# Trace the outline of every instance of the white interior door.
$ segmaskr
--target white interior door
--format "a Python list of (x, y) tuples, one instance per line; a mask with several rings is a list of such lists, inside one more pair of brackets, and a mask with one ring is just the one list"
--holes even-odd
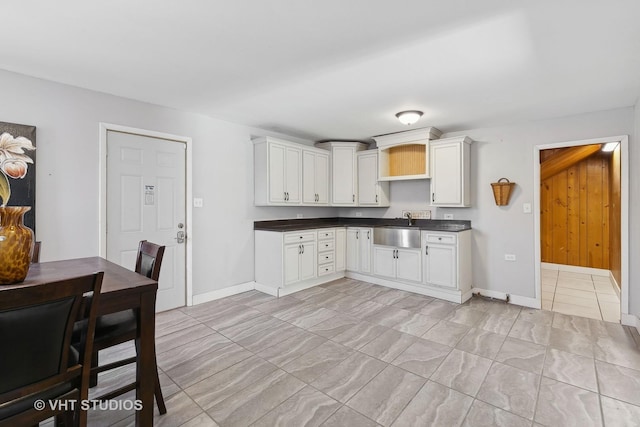
[(144, 240), (166, 246), (160, 274), (156, 308), (158, 312), (186, 305), (186, 252), (184, 239), (177, 239), (180, 232), (186, 234), (186, 145), (181, 142), (109, 130), (107, 134), (106, 203), (107, 216), (106, 251), (107, 259), (132, 270), (136, 267), (135, 262), (139, 241)]

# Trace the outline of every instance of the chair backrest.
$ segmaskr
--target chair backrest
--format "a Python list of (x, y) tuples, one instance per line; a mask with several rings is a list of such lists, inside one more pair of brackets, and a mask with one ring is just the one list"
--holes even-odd
[[(2, 346), (0, 353), (0, 409), (10, 409), (11, 402), (32, 394), (54, 389), (62, 384), (71, 383), (81, 391), (81, 398), (87, 399), (93, 338), (103, 273), (100, 272), (85, 276), (71, 278), (50, 283), (6, 289), (0, 292), (0, 342)], [(88, 312), (87, 327), (81, 338), (81, 352), (78, 359), (71, 352), (71, 340), (74, 323), (85, 316)], [(87, 386), (84, 394), (80, 385), (86, 376)], [(85, 298), (84, 293), (93, 292), (93, 298)]]
[(39, 263), (40, 255), (41, 242), (39, 241), (35, 241), (34, 243), (31, 261), (31, 263)]
[(159, 278), (162, 261), (165, 249), (165, 246), (161, 246), (142, 239), (139, 244), (135, 269), (136, 272), (157, 281)]

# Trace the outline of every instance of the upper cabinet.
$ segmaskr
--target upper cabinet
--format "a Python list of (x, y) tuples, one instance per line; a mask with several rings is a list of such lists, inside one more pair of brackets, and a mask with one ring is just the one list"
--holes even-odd
[(446, 207), (467, 207), (471, 206), (470, 193), (470, 147), (472, 140), (464, 135), (460, 137), (446, 138), (430, 142), (431, 194), (431, 206)]
[(300, 145), (269, 137), (265, 137), (254, 140), (254, 205), (299, 205), (302, 201), (302, 149)]
[(373, 137), (376, 142), (379, 154), (378, 179), (382, 181), (420, 179), (430, 178), (429, 142), (440, 137), (441, 131), (433, 127), (425, 128)]
[(325, 150), (307, 148), (303, 148), (302, 152), (303, 164), (302, 170), (303, 172), (303, 195), (302, 200), (305, 205), (329, 205), (329, 170), (330, 160), (329, 152)]
[(331, 181), (331, 205), (336, 206), (358, 206), (357, 187), (358, 186), (357, 163), (356, 153), (365, 149), (367, 145), (363, 143), (353, 142), (345, 142), (333, 141), (331, 142), (316, 143), (317, 147), (330, 150), (331, 154), (331, 165), (330, 169)]
[(382, 182), (378, 181), (378, 150), (366, 150), (357, 153), (358, 189), (358, 202), (359, 206), (366, 206), (387, 207), (390, 205), (389, 198), (389, 182)]

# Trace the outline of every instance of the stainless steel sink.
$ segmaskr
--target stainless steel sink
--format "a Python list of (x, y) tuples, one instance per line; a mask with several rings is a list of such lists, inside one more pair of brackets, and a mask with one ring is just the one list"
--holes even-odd
[(375, 227), (374, 230), (374, 235), (373, 244), (382, 245), (405, 248), (421, 248), (420, 239), (420, 230), (416, 228), (379, 227)]

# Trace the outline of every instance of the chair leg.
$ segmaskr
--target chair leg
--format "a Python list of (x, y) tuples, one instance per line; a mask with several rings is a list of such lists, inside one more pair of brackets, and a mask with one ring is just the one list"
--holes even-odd
[[(162, 392), (160, 384), (159, 377), (157, 362), (157, 359), (155, 355), (155, 347), (154, 349), (154, 355), (155, 375), (155, 379), (154, 392), (155, 400), (159, 410), (160, 415), (163, 415), (167, 413), (167, 411)], [(137, 357), (140, 357), (139, 339), (136, 339), (135, 342), (136, 353)]]
[[(89, 388), (92, 388), (96, 386), (98, 381), (98, 373), (94, 372), (90, 372)], [(91, 367), (94, 368), (98, 367), (99, 360), (98, 359), (98, 351), (94, 351), (92, 354)]]
[(165, 415), (167, 411), (162, 392), (160, 383), (159, 378), (157, 363), (156, 361), (156, 379), (154, 391), (156, 403), (158, 407), (160, 415)]

